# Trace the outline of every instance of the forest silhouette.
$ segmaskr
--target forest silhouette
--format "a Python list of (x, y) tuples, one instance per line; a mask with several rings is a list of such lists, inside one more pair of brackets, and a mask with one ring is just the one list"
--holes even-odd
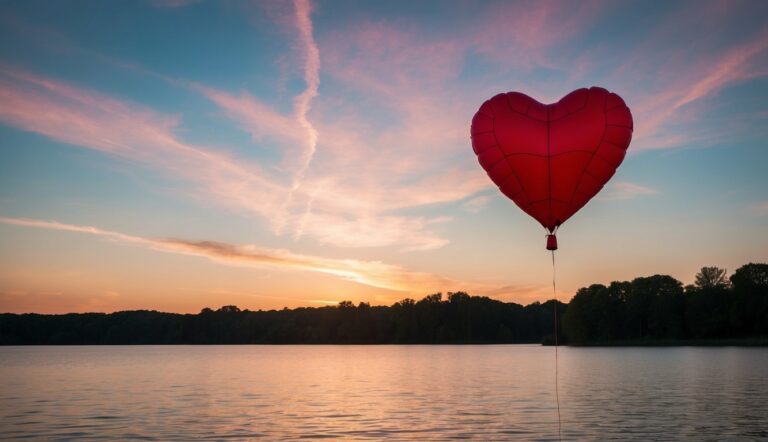
[(739, 268), (728, 278), (724, 269), (705, 267), (697, 274), (695, 284), (686, 286), (669, 275), (657, 275), (604, 285), (596, 284), (579, 289), (569, 304), (552, 300), (523, 306), (460, 292), (429, 295), (420, 300), (404, 299), (390, 306), (380, 306), (344, 301), (335, 306), (259, 311), (242, 310), (232, 305), (213, 310), (207, 307), (197, 314), (181, 314), (142, 310), (110, 313), (34, 314), (0, 314), (0, 345), (49, 344), (410, 344), (531, 343), (553, 343), (555, 305), (560, 324), (558, 342), (579, 345), (657, 345), (727, 343), (768, 344), (768, 264), (748, 264)]

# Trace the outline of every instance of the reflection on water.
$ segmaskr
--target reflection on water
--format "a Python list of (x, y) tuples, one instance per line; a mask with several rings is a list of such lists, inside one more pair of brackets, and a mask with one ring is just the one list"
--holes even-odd
[[(27, 437), (38, 438), (146, 439), (173, 440), (242, 438), (293, 439), (333, 438), (354, 439), (404, 439), (557, 440), (557, 426), (554, 391), (554, 349), (535, 346), (212, 346), (0, 347), (0, 434), (3, 439)], [(595, 440), (768, 440), (768, 349), (751, 348), (560, 348), (560, 391), (564, 440)]]

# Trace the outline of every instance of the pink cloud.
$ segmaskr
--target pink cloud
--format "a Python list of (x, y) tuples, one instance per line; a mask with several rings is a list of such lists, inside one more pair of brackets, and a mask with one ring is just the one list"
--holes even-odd
[(293, 118), (279, 113), (249, 94), (243, 91), (237, 95), (231, 94), (197, 84), (192, 87), (199, 91), (218, 106), (226, 111), (228, 116), (234, 119), (250, 132), (255, 140), (261, 140), (270, 136), (276, 136), (280, 141), (300, 142), (303, 138), (296, 132), (296, 123)]
[[(726, 18), (734, 16), (738, 9), (728, 7), (726, 3), (710, 2), (695, 8), (685, 8), (679, 13), (665, 17), (639, 46), (625, 54), (623, 63), (609, 77), (609, 81), (626, 85), (624, 95), (633, 111), (635, 119), (634, 149), (651, 149), (677, 147), (694, 141), (710, 143), (729, 135), (726, 127), (711, 128), (698, 126), (693, 128), (702, 114), (713, 106), (715, 96), (725, 88), (744, 81), (766, 75), (761, 57), (768, 48), (768, 33), (764, 30), (741, 41), (722, 46), (712, 37), (726, 31), (722, 24)], [(696, 38), (698, 49), (693, 51), (689, 45), (674, 44)]]
[[(180, 122), (179, 117), (160, 114), (149, 109), (6, 66), (0, 66), (0, 100), (7, 105), (0, 108), (0, 121), (63, 142), (108, 153), (165, 171), (196, 186), (191, 193), (244, 213), (256, 215), (274, 223), (276, 213), (283, 209), (290, 187), (279, 173), (273, 173), (257, 164), (229, 156), (222, 151), (190, 144), (180, 139), (175, 132)], [(332, 174), (330, 178), (314, 177), (311, 185), (297, 194), (285, 218), (295, 230), (304, 225), (302, 232), (330, 245), (364, 247), (390, 245), (399, 245), (407, 249), (420, 249), (439, 246), (446, 243), (428, 229), (431, 223), (417, 218), (393, 216), (379, 217), (380, 212), (403, 206), (394, 202), (408, 192), (403, 187), (389, 196), (374, 184), (360, 189), (347, 188), (348, 180), (335, 183)], [(290, 142), (300, 142), (300, 138), (291, 137), (291, 118), (282, 116), (245, 94), (238, 97), (222, 94), (209, 89), (199, 88), (219, 105), (248, 124), (254, 134), (278, 136)], [(316, 195), (319, 214), (306, 216), (306, 203), (325, 185), (329, 192)], [(345, 236), (338, 231), (344, 224), (358, 234)], [(329, 222), (325, 228), (313, 224), (321, 221)], [(356, 243), (349, 238), (359, 238)]]
[[(461, 55), (453, 43), (414, 44), (414, 35), (383, 25), (355, 26), (355, 33), (345, 32), (325, 39), (321, 47), (326, 69), (331, 75), (362, 91), (378, 102), (373, 109), (365, 107), (369, 101), (345, 101), (338, 96), (320, 97), (311, 116), (313, 126), (319, 135), (312, 169), (306, 169), (302, 189), (295, 189), (277, 217), (277, 232), (288, 227), (297, 239), (306, 234), (322, 242), (336, 245), (365, 247), (397, 244), (406, 234), (409, 239), (405, 249), (418, 250), (442, 246), (447, 242), (429, 231), (438, 219), (395, 216), (391, 212), (406, 208), (456, 201), (489, 187), (488, 180), (467, 154), (457, 165), (454, 157), (468, 150), (467, 122), (470, 112), (458, 93), (447, 95), (440, 92), (444, 81), (454, 77), (460, 66)], [(280, 150), (297, 163), (301, 126), (244, 91), (238, 96), (208, 88), (198, 88), (246, 131), (259, 138), (270, 137), (279, 141)], [(385, 126), (377, 122), (376, 113), (381, 104), (397, 114), (399, 120)], [(445, 79), (440, 75), (451, 72)]]
[[(558, 60), (557, 50), (591, 25), (605, 6), (589, 2), (570, 12), (551, 2), (492, 5), (464, 28), (443, 36), (406, 22), (358, 21), (315, 39), (309, 1), (296, 1), (291, 12), (281, 10), (281, 16), (296, 42), (294, 50), (306, 88), (293, 99), (293, 112), (284, 113), (246, 91), (230, 92), (199, 84), (191, 85), (252, 136), (254, 142), (273, 149), (282, 158), (277, 168), (228, 155), (224, 150), (187, 143), (176, 134), (181, 118), (3, 66), (0, 81), (0, 99), (12, 105), (0, 110), (0, 118), (7, 123), (61, 141), (106, 152), (171, 172), (174, 176), (196, 183), (196, 194), (247, 214), (254, 214), (267, 220), (276, 234), (290, 233), (296, 240), (306, 236), (325, 244), (343, 247), (372, 247), (395, 246), (408, 250), (438, 248), (448, 241), (437, 232), (446, 216), (408, 216), (399, 214), (405, 209), (462, 201), (493, 186), (475, 162), (469, 147), (468, 124), (479, 103), (498, 85), (459, 81), (469, 54), (478, 54), (496, 62), (509, 61), (512, 69), (503, 80), (508, 83), (518, 78), (513, 71), (521, 67), (556, 67), (576, 60), (579, 73), (595, 67), (589, 56)], [(609, 80), (628, 84), (626, 96), (636, 116), (637, 135), (633, 148), (670, 147), (689, 141), (691, 134), (673, 128), (696, 116), (697, 105), (726, 86), (755, 74), (754, 58), (767, 48), (764, 36), (746, 44), (677, 63), (660, 63), (675, 58), (673, 53), (658, 53), (658, 44), (640, 48)], [(530, 82), (519, 87), (534, 92), (544, 101), (557, 99), (562, 91)], [(340, 94), (320, 94), (320, 55), (324, 70)], [(618, 196), (642, 191), (625, 187), (615, 189)], [(657, 30), (663, 40), (674, 26), (664, 25)]]
[[(552, 53), (553, 48), (568, 42), (597, 20), (601, 13), (611, 7), (594, 1), (582, 2), (564, 7), (562, 3), (551, 1), (532, 1), (528, 2), (504, 2), (487, 8), (464, 38), (470, 42), (473, 50), (504, 66), (530, 69), (536, 67), (561, 68), (572, 69), (573, 57), (566, 57), (561, 53)], [(542, 99), (554, 101), (561, 97), (549, 96)]]
[[(405, 249), (418, 250), (439, 247), (447, 242), (428, 230), (433, 221), (420, 218), (384, 215), (384, 212), (417, 206), (458, 200), (487, 187), (487, 178), (474, 167), (467, 171), (451, 168), (416, 179), (412, 178), (414, 166), (407, 168), (400, 166), (409, 153), (399, 150), (378, 148), (382, 143), (365, 141), (354, 132), (347, 132), (340, 126), (317, 124), (323, 136), (316, 166), (305, 178), (304, 187), (293, 189), (292, 197), (276, 211), (272, 218), (278, 232), (287, 226), (297, 239), (306, 234), (325, 244), (347, 247), (376, 247), (403, 243)], [(278, 139), (277, 145), (284, 154), (286, 168), (295, 157), (296, 147), (302, 140), (296, 136), (296, 124), (291, 117), (278, 114), (259, 100), (245, 93), (237, 97), (209, 89), (200, 89), (245, 129), (255, 136)], [(416, 173), (426, 172), (422, 166)]]
[(465, 54), (466, 44), (456, 37), (438, 38), (425, 37), (418, 27), (397, 26), (384, 22), (366, 21), (352, 24), (327, 35), (321, 40), (321, 47), (327, 60), (326, 71), (353, 86), (363, 88), (370, 92), (404, 102), (406, 97), (389, 95), (392, 91), (419, 87), (435, 91), (447, 81), (456, 78), (460, 72)]
[(768, 33), (754, 41), (731, 48), (709, 60), (691, 68), (679, 65), (677, 71), (679, 80), (666, 86), (666, 88), (643, 99), (636, 108), (638, 123), (636, 127), (637, 141), (641, 148), (655, 147), (660, 148), (669, 147), (691, 138), (688, 137), (676, 137), (663, 129), (671, 123), (684, 123), (687, 116), (685, 107), (711, 97), (727, 86), (753, 77), (750, 64), (755, 56), (768, 49)]
[(279, 203), (279, 197), (283, 188), (274, 182), (259, 165), (231, 157), (224, 152), (189, 144), (178, 138), (174, 132), (179, 122), (179, 117), (163, 115), (139, 105), (125, 102), (6, 66), (0, 66), (0, 100), (5, 104), (0, 110), (0, 120), (24, 130), (40, 133), (52, 139), (114, 155), (162, 170), (198, 186), (191, 192), (201, 194), (226, 206), (261, 216), (268, 216)]

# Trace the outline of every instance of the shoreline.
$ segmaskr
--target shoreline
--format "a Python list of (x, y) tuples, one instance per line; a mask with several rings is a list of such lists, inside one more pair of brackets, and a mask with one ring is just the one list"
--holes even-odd
[[(685, 339), (637, 340), (615, 341), (603, 341), (584, 343), (571, 343), (558, 345), (562, 347), (768, 347), (768, 338), (729, 338), (727, 339)], [(554, 346), (550, 343), (545, 343), (544, 346)]]
[[(33, 344), (0, 344), (0, 348), (5, 347), (72, 347), (76, 346), (89, 347), (166, 346), (170, 347), (187, 346), (201, 347), (220, 346), (377, 346), (483, 346), (502, 345), (521, 346), (519, 345), (553, 347), (554, 343), (538, 343), (534, 342), (522, 343), (487, 342), (451, 342), (447, 343), (204, 343), (123, 343), (103, 344), (99, 343)], [(647, 341), (615, 341), (571, 344), (565, 343), (556, 345), (561, 347), (681, 347), (768, 347), (768, 339), (708, 339), (706, 340), (669, 340)]]

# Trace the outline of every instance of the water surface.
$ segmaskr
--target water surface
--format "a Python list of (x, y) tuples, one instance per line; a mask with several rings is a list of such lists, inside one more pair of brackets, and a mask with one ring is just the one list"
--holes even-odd
[[(130, 346), (0, 347), (0, 430), (1, 438), (190, 440), (194, 439), (257, 438), (287, 440), (326, 438), (357, 439), (401, 439), (556, 440), (558, 427), (554, 383), (554, 348), (535, 345), (491, 345), (487, 346)], [(559, 348), (559, 383), (563, 440), (768, 440), (768, 349), (762, 348)]]

